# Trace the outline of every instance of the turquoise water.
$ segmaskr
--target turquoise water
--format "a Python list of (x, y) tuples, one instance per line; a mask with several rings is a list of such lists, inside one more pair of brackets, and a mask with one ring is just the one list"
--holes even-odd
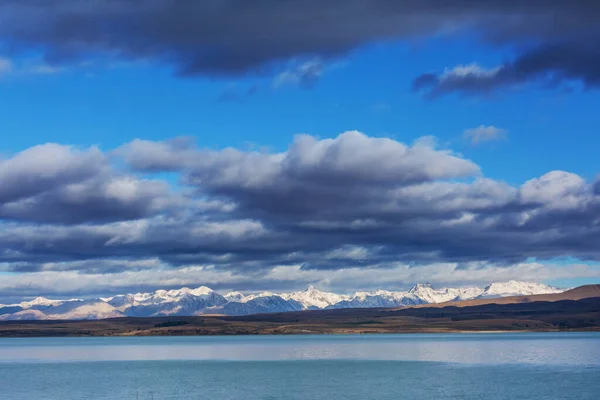
[(600, 333), (524, 334), (505, 334), (308, 336), (101, 338), (62, 338), (0, 339), (0, 399), (216, 399), (412, 399), (597, 399), (600, 392)]

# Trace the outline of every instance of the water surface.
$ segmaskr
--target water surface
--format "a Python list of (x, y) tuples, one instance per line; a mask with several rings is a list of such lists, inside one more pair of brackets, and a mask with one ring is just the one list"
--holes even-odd
[(600, 389), (600, 333), (504, 333), (500, 334), (446, 334), (275, 336), (97, 338), (48, 338), (0, 339), (0, 398), (15, 399), (235, 399), (412, 399), (596, 399)]

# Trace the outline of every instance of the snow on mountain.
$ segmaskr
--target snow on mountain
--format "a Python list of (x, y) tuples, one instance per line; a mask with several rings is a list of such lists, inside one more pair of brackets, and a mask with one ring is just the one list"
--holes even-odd
[(0, 320), (2, 320), (2, 317), (6, 315), (13, 314), (20, 312), (24, 310), (23, 308), (17, 305), (3, 305), (1, 306), (0, 307)]
[(277, 296), (281, 297), (282, 296), (275, 293), (267, 291), (256, 294), (249, 294), (246, 298), (248, 301), (253, 300), (257, 298), (264, 297), (270, 297)]
[(22, 320), (41, 319), (64, 320), (87, 319), (100, 319), (122, 317), (125, 315), (106, 302), (99, 299), (93, 299), (91, 300), (69, 300), (58, 302), (58, 301), (50, 303), (37, 301), (29, 307), (13, 313), (0, 315), (0, 320)]
[(302, 304), (292, 299), (287, 300), (277, 295), (273, 295), (271, 296), (258, 296), (243, 303), (235, 302), (230, 302), (221, 307), (215, 307), (211, 309), (206, 313), (219, 313), (236, 316), (264, 313), (299, 311), (305, 308)]
[(512, 281), (505, 282), (493, 283), (486, 287), (480, 297), (502, 297), (520, 295), (528, 295), (545, 294), (560, 293), (566, 290), (538, 283), (525, 282), (510, 280)]
[(38, 310), (33, 310), (25, 309), (27, 310), (22, 310), (12, 313), (0, 315), (0, 321), (9, 321), (30, 320), (39, 320), (48, 319), (46, 315), (42, 312)]
[(485, 290), (476, 287), (456, 288), (433, 289), (431, 285), (427, 284), (417, 284), (407, 292), (414, 295), (425, 303), (438, 303), (452, 301), (471, 299), (480, 296)]
[(30, 301), (22, 302), (18, 305), (25, 309), (31, 308), (37, 306), (51, 306), (60, 304), (65, 301), (61, 300), (52, 300), (42, 297), (36, 297), (36, 298)]
[(108, 303), (127, 316), (145, 317), (152, 316), (187, 315), (195, 315), (207, 308), (223, 305), (229, 301), (226, 298), (207, 287), (203, 286), (195, 289), (185, 288), (174, 290), (159, 290), (149, 293), (142, 293), (119, 295), (113, 297), (109, 299)]
[(138, 304), (137, 300), (135, 299), (135, 295), (129, 294), (124, 295), (120, 295), (114, 296), (110, 298), (102, 299), (104, 301), (108, 303), (120, 311), (123, 311), (130, 307)]
[(311, 285), (306, 290), (278, 295), (286, 300), (294, 300), (301, 304), (304, 309), (322, 309), (340, 302), (349, 299), (349, 296), (342, 295), (320, 291)]
[(372, 292), (357, 292), (348, 300), (337, 303), (327, 308), (362, 308), (385, 307), (397, 307), (415, 305), (424, 303), (424, 301), (414, 294), (407, 292), (394, 292), (383, 290), (379, 290)]
[(237, 291), (233, 291), (228, 293), (224, 296), (227, 301), (232, 302), (244, 303), (248, 301), (248, 298), (242, 293)]
[[(403, 305), (402, 303), (403, 296), (395, 292), (391, 292), (383, 290), (379, 290), (375, 292), (357, 292), (352, 296), (347, 299), (326, 307), (330, 309), (335, 308), (362, 308), (385, 307), (394, 307)], [(419, 304), (417, 303), (409, 303), (412, 304)]]
[(94, 300), (70, 302), (66, 308), (61, 305), (47, 309), (43, 311), (47, 318), (46, 319), (68, 320), (77, 319), (101, 319), (123, 317), (124, 315), (109, 304), (99, 299)]
[(115, 297), (110, 303), (116, 306), (122, 312), (129, 316), (145, 317), (150, 316), (189, 315), (194, 315), (202, 313), (204, 309), (223, 305), (229, 302), (226, 298), (206, 287), (201, 287), (197, 289), (184, 288), (179, 290), (159, 290), (151, 294), (134, 294), (122, 299)]
[[(36, 297), (35, 299), (28, 301), (24, 301), (20, 303), (16, 304), (12, 304), (4, 305), (0, 304), (0, 309), (10, 307), (19, 307), (22, 309), (28, 309), (36, 307), (41, 307), (57, 305), (64, 303), (66, 301), (72, 301), (70, 300), (53, 300), (42, 297)], [(77, 300), (76, 298), (71, 300)]]
[(186, 296), (202, 297), (206, 298), (214, 295), (215, 293), (213, 290), (205, 286), (202, 286), (195, 289), (191, 289), (186, 287), (175, 290), (158, 290), (152, 293), (138, 293), (133, 295), (133, 300), (140, 303), (155, 302), (172, 302), (177, 301)]
[(328, 307), (329, 308), (358, 308), (381, 307), (397, 307), (431, 303), (438, 303), (456, 300), (462, 300), (475, 298), (482, 294), (484, 290), (480, 288), (471, 287), (461, 288), (452, 288), (434, 289), (430, 284), (417, 284), (409, 290), (405, 292), (394, 292), (382, 290), (371, 292), (357, 292), (348, 300), (339, 302)]
[(244, 295), (240, 292), (230, 292), (224, 296), (204, 286), (193, 289), (185, 288), (173, 290), (157, 290), (153, 292), (117, 295), (112, 297), (87, 300), (52, 300), (40, 297), (17, 304), (0, 306), (0, 320), (43, 319), (96, 319), (126, 316), (146, 317), (155, 316), (178, 316), (211, 314), (244, 315), (263, 313), (297, 311), (313, 309), (389, 307), (394, 307), (491, 297), (559, 293), (566, 290), (536, 283), (510, 281), (490, 284), (484, 288), (472, 287), (447, 288), (437, 289), (428, 284), (417, 284), (407, 291), (392, 291), (380, 290), (369, 292), (359, 292), (349, 295), (345, 295), (321, 291), (310, 285), (306, 290), (279, 294), (268, 292)]

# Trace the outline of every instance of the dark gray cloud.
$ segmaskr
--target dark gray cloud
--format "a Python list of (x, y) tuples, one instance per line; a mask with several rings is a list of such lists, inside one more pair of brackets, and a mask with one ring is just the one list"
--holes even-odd
[[(184, 2), (172, 0), (151, 0), (146, 2), (105, 0), (86, 2), (74, 0), (1, 0), (0, 5), (0, 40), (8, 52), (28, 51), (33, 48), (41, 50), (50, 63), (63, 63), (104, 56), (126, 60), (157, 60), (173, 65), (177, 74), (184, 76), (205, 75), (219, 76), (252, 73), (279, 73), (288, 60), (301, 58), (310, 59), (316, 56), (328, 59), (376, 41), (409, 40), (437, 35), (474, 37), (491, 46), (514, 48), (517, 54), (514, 60), (501, 66), (493, 76), (443, 81), (436, 75), (421, 76), (415, 83), (418, 88), (426, 81), (434, 85), (431, 93), (440, 94), (455, 90), (468, 93), (493, 90), (498, 87), (542, 78), (555, 83), (565, 79), (578, 79), (591, 88), (598, 85), (597, 61), (600, 32), (600, 5), (594, 0), (561, 1), (451, 0), (366, 1), (348, 0), (266, 1), (220, 0), (196, 2)], [(319, 72), (313, 68), (308, 76), (315, 77)]]
[(52, 261), (46, 262), (20, 262), (0, 264), (0, 271), (17, 272), (29, 272), (58, 271), (60, 272), (69, 271), (83, 272), (87, 274), (114, 274), (129, 271), (138, 271), (154, 269), (161, 266), (161, 261), (156, 258), (138, 259), (134, 260), (124, 259), (106, 258), (97, 260), (81, 260), (57, 262)]
[(557, 44), (545, 44), (522, 53), (513, 61), (487, 69), (475, 64), (457, 67), (439, 74), (426, 73), (416, 78), (413, 83), (413, 89), (427, 93), (431, 98), (454, 92), (466, 95), (476, 95), (489, 94), (495, 90), (516, 87), (530, 83), (535, 83), (544, 87), (559, 87), (566, 83), (576, 81), (582, 82), (585, 88), (597, 88), (600, 84), (600, 73), (596, 67), (600, 62), (600, 35), (593, 39), (593, 43), (568, 42)]
[(42, 193), (57, 186), (80, 182), (101, 173), (107, 168), (106, 159), (99, 149), (95, 148), (83, 151), (55, 144), (46, 144), (30, 148), (9, 159), (0, 159), (0, 204), (17, 200)]
[(102, 176), (82, 183), (61, 186), (51, 189), (39, 195), (22, 200), (8, 203), (0, 204), (0, 218), (24, 221), (58, 223), (106, 222), (123, 220), (138, 219), (162, 212), (177, 204), (177, 200), (169, 194), (168, 185), (162, 182), (138, 180), (131, 177), (106, 177)]
[(596, 195), (600, 195), (600, 177), (597, 177), (594, 186), (594, 192)]
[[(420, 262), (490, 260), (511, 262), (533, 256), (550, 257), (568, 254), (596, 259), (598, 198), (592, 185), (576, 175), (555, 171), (516, 188), (503, 183), (479, 177), (480, 171), (476, 165), (445, 150), (435, 149), (431, 140), (422, 140), (410, 146), (385, 138), (371, 138), (356, 132), (348, 132), (334, 139), (318, 140), (309, 136), (299, 136), (285, 153), (246, 152), (233, 149), (218, 151), (198, 149), (187, 138), (164, 142), (133, 141), (114, 152), (138, 171), (157, 172), (163, 170), (182, 173), (182, 182), (194, 189), (183, 202), (170, 205), (177, 210), (156, 210), (154, 217), (102, 225), (65, 227), (16, 224), (7, 226), (1, 241), (5, 249), (10, 249), (3, 258), (8, 261), (26, 261), (31, 257), (46, 261), (50, 259), (102, 258), (110, 256), (135, 257), (157, 256), (169, 264), (210, 263), (230, 268), (253, 269), (284, 263), (299, 263), (311, 268), (336, 268), (350, 262), (379, 263), (400, 260)], [(368, 255), (361, 260), (338, 257), (347, 246), (360, 249)], [(93, 199), (83, 196), (80, 202), (93, 204)]]
[[(287, 265), (308, 276), (350, 268), (374, 270), (396, 268), (399, 262), (415, 268), (452, 262), (457, 267), (477, 263), (499, 267), (515, 265), (533, 257), (545, 259), (568, 256), (600, 262), (600, 198), (597, 181), (589, 182), (578, 175), (556, 170), (516, 186), (483, 177), (478, 165), (446, 149), (439, 149), (430, 137), (408, 145), (389, 138), (373, 138), (357, 132), (346, 132), (331, 140), (300, 135), (281, 153), (233, 149), (213, 150), (198, 148), (189, 137), (162, 142), (135, 140), (105, 155), (98, 150), (68, 150), (65, 155), (83, 157), (83, 164), (63, 162), (67, 167), (47, 172), (52, 181), (43, 180), (43, 190), (18, 191), (11, 189), (15, 176), (27, 176), (35, 162), (14, 163), (28, 151), (2, 161), (0, 187), (11, 196), (9, 201), (0, 204), (0, 271), (17, 272), (20, 277), (14, 288), (44, 274), (58, 280), (62, 274), (86, 276), (127, 274), (128, 283), (145, 273), (172, 276), (195, 267), (200, 278), (208, 267), (223, 285), (252, 281), (258, 286), (260, 279)], [(176, 190), (153, 176), (163, 170), (179, 176), (180, 187)], [(71, 164), (88, 173), (81, 177), (69, 172)], [(183, 278), (173, 279), (164, 286), (177, 285)], [(118, 171), (117, 165), (134, 171)]]
[(0, 161), (0, 219), (32, 222), (68, 224), (90, 222), (109, 222), (143, 218), (163, 212), (174, 207), (184, 200), (171, 193), (166, 182), (137, 178), (119, 173), (111, 166), (107, 157), (97, 147), (82, 150), (56, 144), (45, 144), (28, 149), (9, 158)]
[[(161, 166), (182, 171), (184, 181), (206, 194), (228, 199), (236, 204), (235, 215), (259, 220), (275, 232), (286, 232), (285, 240), (295, 238), (297, 251), (310, 252), (320, 246), (331, 249), (350, 244), (372, 247), (379, 246), (395, 254), (396, 259), (413, 260), (462, 260), (487, 259), (514, 261), (534, 256), (553, 257), (565, 252), (598, 259), (586, 247), (598, 232), (597, 217), (599, 200), (592, 185), (575, 174), (555, 171), (515, 188), (503, 183), (483, 178), (460, 182), (457, 178), (477, 177), (480, 171), (477, 166), (446, 151), (437, 150), (425, 140), (408, 147), (388, 139), (373, 139), (356, 132), (350, 132), (333, 139), (320, 140), (300, 135), (285, 153), (252, 153), (229, 149), (217, 152), (195, 149), (191, 146), (183, 150), (180, 157), (175, 157), (170, 143), (133, 142), (120, 150), (133, 167), (154, 171)], [(571, 235), (576, 235), (581, 242), (568, 245)]]

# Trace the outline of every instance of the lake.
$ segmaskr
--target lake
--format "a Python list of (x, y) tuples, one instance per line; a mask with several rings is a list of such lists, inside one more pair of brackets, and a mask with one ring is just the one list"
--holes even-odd
[(46, 399), (50, 400), (81, 399), (245, 399), (334, 399), (597, 399), (600, 392), (600, 333), (489, 333), (481, 334), (322, 335), (286, 336), (55, 338), (23, 338), (0, 339), (0, 398), (14, 400)]

